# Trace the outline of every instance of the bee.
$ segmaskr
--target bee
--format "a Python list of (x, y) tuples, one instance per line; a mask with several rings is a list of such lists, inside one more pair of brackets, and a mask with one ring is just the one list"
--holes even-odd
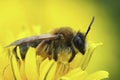
[(19, 47), (21, 56), (24, 61), (27, 52), (30, 47), (32, 47), (36, 49), (36, 55), (40, 55), (45, 58), (50, 58), (50, 55), (54, 55), (51, 57), (56, 61), (57, 61), (59, 52), (64, 51), (70, 52), (71, 54), (71, 56), (69, 60), (67, 61), (70, 62), (74, 59), (74, 58), (76, 54), (78, 51), (82, 54), (84, 55), (86, 51), (86, 37), (89, 31), (90, 31), (91, 25), (92, 25), (94, 21), (94, 16), (91, 21), (85, 34), (81, 33), (83, 32), (77, 31), (79, 32), (74, 32), (71, 28), (67, 27), (64, 27), (56, 29), (49, 34), (42, 34), (37, 36), (33, 36), (21, 39), (14, 42), (7, 46), (7, 47), (14, 46), (15, 46), (13, 50), (14, 56), (15, 54), (16, 58), (18, 58), (17, 51), (17, 47)]

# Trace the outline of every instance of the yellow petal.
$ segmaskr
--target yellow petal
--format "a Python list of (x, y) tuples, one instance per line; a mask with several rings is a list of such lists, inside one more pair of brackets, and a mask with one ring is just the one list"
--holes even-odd
[(74, 74), (69, 77), (71, 80), (84, 80), (84, 79), (87, 75), (88, 74), (84, 71), (80, 72), (78, 72)]
[(19, 61), (20, 65), (19, 63), (20, 69), (20, 73), (22, 80), (26, 80), (27, 78), (26, 77), (25, 70), (25, 66), (24, 61), (23, 61), (21, 56), (19, 47), (17, 47), (17, 55), (19, 59), (20, 63)]
[(37, 80), (38, 78), (37, 68), (36, 61), (36, 56), (35, 49), (31, 48), (27, 51), (29, 52), (26, 54), (25, 63), (25, 70), (26, 76), (28, 80)]
[(81, 66), (81, 64), (80, 64), (83, 58), (83, 55), (81, 53), (77, 53), (75, 57), (71, 63), (70, 61), (70, 67), (73, 69)]
[(80, 64), (82, 65), (80, 65), (82, 70), (85, 70), (88, 65), (89, 62), (92, 56), (93, 52), (97, 46), (99, 46), (103, 44), (101, 43), (95, 43), (97, 44), (93, 43), (95, 44), (91, 44), (83, 57), (83, 58)]
[(22, 80), (27, 80), (25, 72), (25, 64), (22, 60), (20, 67), (20, 73)]
[(65, 76), (69, 76), (68, 77), (78, 72), (82, 72), (82, 69), (78, 68), (74, 68), (76, 69), (73, 69), (66, 74)]
[(20, 61), (21, 63), (22, 61), (22, 60), (20, 52), (19, 47), (17, 47), (17, 55)]
[(72, 70), (67, 74), (61, 78), (62, 80), (66, 79), (71, 80), (84, 80), (84, 79), (87, 75), (87, 74), (84, 70), (83, 72), (80, 68), (76, 68)]
[(48, 75), (49, 71), (52, 67), (55, 62), (52, 60), (48, 60), (48, 58), (44, 60), (40, 65), (39, 72), (40, 72), (39, 76), (40, 74), (39, 79), (40, 80), (45, 80)]
[(62, 77), (57, 80), (72, 80), (68, 77)]
[(2, 76), (1, 78), (3, 79), (0, 79), (1, 80), (14, 80), (13, 71), (12, 73), (11, 65), (10, 64), (6, 65), (6, 66), (3, 70), (1, 77)]
[(96, 71), (98, 72), (93, 72), (95, 73), (91, 74), (84, 79), (86, 80), (100, 80), (106, 78), (108, 78), (109, 73), (105, 71)]
[(16, 58), (13, 54), (11, 57), (11, 66), (14, 77), (16, 80), (22, 80), (20, 74), (18, 66), (16, 59)]
[(46, 80), (53, 80), (53, 79), (56, 74), (55, 73), (57, 65), (57, 63), (54, 63), (52, 67), (51, 68), (50, 70), (49, 68), (49, 72), (46, 78)]
[(55, 74), (54, 80), (56, 80), (60, 77), (68, 73), (70, 69), (70, 67), (69, 63), (59, 62), (57, 62), (57, 66)]

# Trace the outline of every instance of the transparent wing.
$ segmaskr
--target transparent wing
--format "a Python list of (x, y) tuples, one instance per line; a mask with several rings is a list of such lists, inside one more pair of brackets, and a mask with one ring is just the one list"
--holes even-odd
[(33, 36), (25, 38), (15, 41), (14, 42), (7, 46), (6, 47), (15, 46), (25, 43), (27, 43), (30, 42), (28, 43), (33, 42), (39, 40), (44, 40), (51, 39), (49, 40), (55, 39), (59, 36), (51, 34), (50, 34), (41, 34), (43, 35)]

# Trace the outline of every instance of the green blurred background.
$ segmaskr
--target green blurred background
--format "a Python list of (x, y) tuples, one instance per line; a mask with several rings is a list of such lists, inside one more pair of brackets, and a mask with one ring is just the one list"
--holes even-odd
[(120, 52), (119, 47), (120, 49), (119, 39), (120, 39), (118, 35), (119, 35), (120, 23), (120, 16), (119, 18), (120, 12), (120, 1), (116, 0), (5, 0), (1, 0), (0, 3), (0, 37), (1, 43), (7, 42), (11, 42), (14, 40), (10, 39), (12, 34), (13, 35), (12, 37), (18, 37), (16, 36), (24, 31), (24, 29), (28, 29), (32, 31), (32, 27), (39, 27), (40, 25), (41, 33), (45, 33), (48, 32), (54, 28), (64, 26), (70, 26), (75, 30), (80, 30), (84, 32), (86, 31), (89, 24), (93, 16), (95, 16), (95, 21), (89, 34), (88, 37), (92, 42), (102, 42), (104, 46), (99, 47), (95, 52), (87, 69), (89, 73), (99, 70), (105, 70), (109, 72), (110, 74), (110, 79), (108, 80), (120, 80), (119, 76), (120, 74), (119, 69), (120, 65), (119, 60)]

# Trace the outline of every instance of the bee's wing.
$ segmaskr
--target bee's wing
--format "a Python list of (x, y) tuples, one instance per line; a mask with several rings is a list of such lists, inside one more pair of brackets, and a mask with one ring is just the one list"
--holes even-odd
[(21, 39), (14, 42), (7, 46), (5, 47), (8, 47), (22, 44), (24, 43), (33, 42), (37, 40), (41, 40), (52, 39), (50, 40), (55, 39), (59, 36), (51, 34), (43, 34), (38, 36), (33, 36), (26, 38)]

